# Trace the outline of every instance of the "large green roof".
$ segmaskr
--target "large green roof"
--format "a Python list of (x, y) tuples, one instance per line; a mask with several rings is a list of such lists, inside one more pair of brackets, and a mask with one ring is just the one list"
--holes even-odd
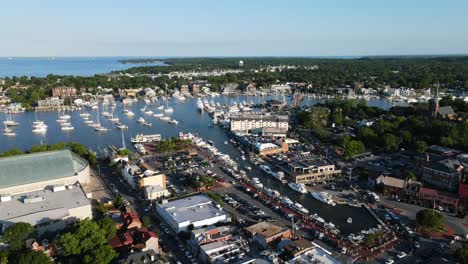
[(38, 182), (73, 176), (87, 165), (87, 162), (78, 157), (69, 150), (61, 150), (59, 151), (52, 151), (29, 154), (0, 158), (0, 188), (3, 188), (20, 185)]

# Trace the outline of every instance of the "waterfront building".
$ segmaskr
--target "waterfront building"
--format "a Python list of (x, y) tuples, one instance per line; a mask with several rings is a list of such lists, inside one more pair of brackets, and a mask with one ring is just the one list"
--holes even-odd
[(38, 107), (41, 108), (55, 107), (59, 107), (63, 105), (64, 101), (64, 99), (60, 99), (59, 97), (49, 97), (43, 100), (39, 100), (38, 103)]
[(168, 225), (177, 233), (188, 230), (188, 226), (193, 226), (194, 229), (219, 223), (223, 223), (230, 222), (230, 218), (228, 212), (225, 210), (217, 203), (212, 200), (207, 196), (202, 194), (195, 195), (179, 199), (169, 201), (165, 200), (161, 203), (156, 204), (156, 210)]
[(284, 94), (285, 93), (290, 93), (291, 91), (291, 86), (288, 84), (274, 84), (272, 85), (271, 85), (270, 89), (272, 92), (276, 92)]
[(55, 97), (63, 98), (68, 97), (73, 97), (77, 96), (77, 89), (72, 87), (57, 87), (52, 89), (52, 96)]
[(255, 146), (255, 151), (261, 156), (272, 155), (280, 153), (284, 153), (288, 152), (289, 148), (287, 143), (280, 141), (276, 144), (272, 143), (261, 143), (259, 142), (255, 143), (254, 148)]
[(337, 175), (341, 174), (341, 170), (337, 169), (333, 163), (329, 159), (323, 158), (308, 158), (306, 159), (297, 159), (289, 162), (285, 162), (278, 165), (278, 166), (283, 172), (289, 176), (289, 180), (294, 183), (301, 183), (305, 184), (321, 182), (331, 180), (329, 179), (334, 179)]
[(231, 122), (230, 120), (231, 127), (231, 131), (239, 133), (243, 133), (246, 134), (250, 132), (255, 129), (262, 128), (278, 128), (285, 129), (287, 132), (289, 128), (289, 117), (286, 115), (259, 114), (258, 114), (239, 114), (231, 117)]
[(292, 238), (292, 233), (290, 229), (265, 222), (260, 222), (246, 228), (247, 233), (252, 237), (253, 241), (257, 242), (260, 246), (266, 249), (270, 245), (274, 242), (282, 240), (288, 238), (288, 239)]
[(69, 185), (77, 183), (85, 184), (90, 182), (90, 171), (88, 162), (70, 151), (71, 150), (60, 150), (58, 151), (52, 151), (20, 155), (0, 158), (0, 194), (5, 195), (13, 195), (36, 191), (41, 191), (50, 186), (59, 185)]

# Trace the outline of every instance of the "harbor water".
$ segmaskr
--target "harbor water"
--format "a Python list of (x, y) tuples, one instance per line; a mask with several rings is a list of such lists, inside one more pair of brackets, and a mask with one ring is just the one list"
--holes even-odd
[[(59, 118), (59, 112), (28, 112), (12, 115), (13, 120), (20, 124), (12, 129), (18, 134), (14, 137), (0, 136), (0, 151), (16, 148), (27, 150), (34, 144), (52, 144), (60, 142), (76, 141), (101, 154), (111, 146), (122, 147), (122, 133), (114, 124), (100, 114), (100, 123), (111, 130), (104, 132), (98, 132), (84, 123), (80, 115), (83, 111), (69, 111), (71, 125), (75, 128), (71, 131), (62, 131), (59, 124), (55, 121)], [(113, 115), (119, 118), (121, 123), (128, 125), (128, 129), (122, 131), (127, 148), (131, 145), (130, 139), (139, 133), (148, 134), (161, 134), (163, 138), (178, 136), (179, 132), (192, 132), (207, 140), (212, 140), (217, 148), (222, 152), (230, 155), (243, 167), (249, 161), (242, 161), (240, 151), (230, 144), (223, 144), (229, 140), (225, 130), (217, 126), (213, 126), (211, 117), (205, 112), (199, 112), (196, 108), (197, 99), (188, 97), (185, 101), (172, 99), (166, 104), (174, 108), (174, 112), (170, 114), (171, 118), (180, 122), (176, 125), (145, 114), (139, 110), (144, 107), (156, 113), (162, 112), (156, 108), (167, 103), (159, 102), (147, 104), (141, 101), (125, 108), (135, 113), (134, 117), (128, 117), (122, 113), (121, 105), (117, 104)], [(290, 189), (287, 185), (283, 185), (259, 171), (249, 172), (251, 177), (259, 177), (264, 186), (274, 189), (305, 206), (311, 214), (316, 213), (327, 221), (335, 224), (345, 234), (354, 233), (376, 226), (378, 222), (363, 208), (353, 207), (346, 205), (329, 206), (316, 200), (309, 194), (300, 194)], [(270, 99), (279, 99), (272, 96), (266, 96), (261, 98), (248, 96), (220, 96), (209, 99), (222, 104), (230, 104), (243, 101), (258, 103)], [(36, 120), (36, 114), (38, 120), (43, 120), (48, 126), (47, 134), (36, 134), (32, 132), (32, 122)], [(368, 102), (369, 105), (375, 105), (387, 109), (391, 104), (382, 100)], [(153, 126), (144, 126), (136, 121), (141, 116), (148, 122)], [(97, 115), (96, 110), (85, 109), (95, 121)], [(319, 101), (307, 97), (303, 104), (314, 104)], [(0, 123), (8, 117), (2, 113), (0, 117)], [(352, 224), (345, 222), (350, 216), (354, 219)]]

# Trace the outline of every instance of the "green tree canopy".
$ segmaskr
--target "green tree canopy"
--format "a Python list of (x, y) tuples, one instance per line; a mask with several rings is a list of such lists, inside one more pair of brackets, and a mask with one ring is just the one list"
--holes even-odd
[(104, 231), (105, 235), (106, 238), (109, 239), (115, 236), (116, 234), (116, 230), (115, 223), (112, 219), (108, 217), (101, 218), (103, 219), (98, 220), (99, 227)]
[(462, 247), (456, 250), (455, 252), (455, 256), (458, 261), (463, 264), (468, 264), (468, 243), (465, 242)]
[(51, 264), (53, 263), (51, 259), (41, 251), (36, 251), (38, 252), (32, 251), (27, 251), (29, 252), (21, 253), (19, 256), (18, 260), (18, 264)]
[(440, 213), (434, 210), (430, 209), (426, 209), (419, 211), (416, 215), (416, 219), (417, 225), (423, 227), (433, 229), (439, 229), (443, 228), (444, 220), (444, 216)]
[(24, 223), (20, 222), (12, 225), (7, 228), (6, 229), (2, 237), (1, 236), (1, 241), (7, 244), (10, 250), (17, 250), (21, 249), (24, 245), (26, 239), (33, 233), (34, 229), (29, 223)]

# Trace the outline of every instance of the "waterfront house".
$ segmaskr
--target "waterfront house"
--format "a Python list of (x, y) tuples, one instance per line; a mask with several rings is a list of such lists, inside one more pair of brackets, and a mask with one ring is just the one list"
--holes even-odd
[(310, 158), (298, 159), (278, 164), (277, 167), (285, 173), (289, 178), (290, 182), (307, 184), (312, 183), (327, 181), (331, 179), (334, 179), (337, 175), (341, 174), (341, 170), (337, 169), (333, 163), (329, 159), (316, 157), (317, 158)]

